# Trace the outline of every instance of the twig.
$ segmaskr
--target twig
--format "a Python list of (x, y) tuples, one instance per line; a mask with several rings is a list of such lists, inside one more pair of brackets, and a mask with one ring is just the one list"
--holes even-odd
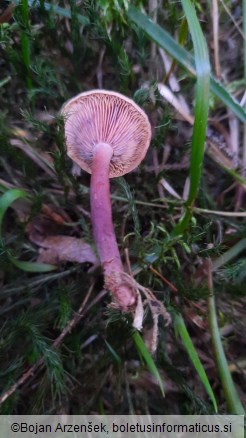
[[(166, 191), (168, 191), (169, 194), (180, 201), (182, 200), (180, 196), (179, 195), (168, 182), (165, 178), (161, 178), (159, 182), (163, 187)], [(161, 197), (164, 198), (164, 196)]]
[(124, 251), (125, 253), (125, 255), (126, 263), (129, 275), (131, 276), (133, 275), (132, 272), (130, 260), (128, 247), (127, 249), (126, 247)]
[(50, 164), (45, 158), (43, 153), (43, 155), (30, 146), (27, 142), (23, 142), (18, 139), (12, 139), (11, 138), (10, 143), (13, 147), (16, 147), (23, 151), (30, 159), (34, 161), (37, 166), (38, 166), (52, 178), (56, 180), (57, 180), (57, 177), (52, 164)]
[(185, 108), (184, 106), (174, 94), (169, 87), (161, 83), (158, 83), (158, 90), (162, 97), (167, 101), (177, 110), (179, 114), (181, 114), (185, 121), (186, 120), (189, 124), (193, 125), (194, 123), (194, 117), (186, 111), (188, 110), (187, 105)]
[[(153, 40), (151, 43), (150, 54), (150, 72), (152, 69), (152, 74), (154, 74), (154, 69), (156, 66), (156, 61), (157, 49), (156, 44)], [(149, 13), (154, 23), (158, 22), (157, 21), (157, 14), (158, 4), (158, 0), (149, 0), (148, 4), (149, 8)]]
[(218, 0), (213, 0), (212, 3), (212, 15), (213, 35), (214, 54), (215, 68), (216, 75), (219, 79), (221, 75), (220, 63), (219, 56), (219, 34), (218, 27), (219, 21), (218, 4)]
[(179, 83), (174, 74), (171, 70), (172, 65), (172, 61), (162, 48), (158, 47), (158, 50), (160, 54), (161, 58), (163, 62), (166, 74), (168, 77), (168, 82), (170, 87), (172, 91), (177, 93), (178, 92), (180, 91), (180, 87)]
[[(100, 293), (97, 296), (85, 309), (85, 307), (90, 297), (94, 287), (94, 283), (92, 283), (78, 311), (74, 316), (68, 323), (56, 340), (52, 344), (52, 348), (57, 349), (60, 344), (61, 344), (66, 335), (70, 333), (74, 327), (78, 324), (81, 319), (88, 311), (91, 307), (99, 301), (108, 293), (104, 290)], [(14, 384), (5, 392), (4, 392), (0, 398), (0, 405), (5, 401), (36, 372), (39, 368), (43, 366), (45, 358), (42, 357), (22, 375), (15, 384)]]
[(213, 210), (198, 208), (199, 207), (194, 207), (194, 211), (197, 213), (204, 214), (208, 214), (221, 216), (228, 217), (246, 217), (246, 212), (230, 212)]
[[(160, 167), (158, 159), (158, 154), (157, 149), (154, 149), (153, 152), (153, 161), (155, 176), (157, 177), (160, 171), (159, 172)], [(159, 182), (157, 186), (158, 189), (159, 197), (162, 198), (164, 197), (164, 191), (162, 186)]]
[(86, 305), (94, 287), (94, 283), (92, 283), (78, 311), (74, 316), (68, 323), (61, 333), (52, 344), (52, 348), (57, 348), (62, 342), (65, 337), (68, 333), (71, 333), (72, 329), (76, 326), (82, 317), (83, 315), (83, 311)]
[(103, 87), (103, 74), (102, 65), (106, 49), (104, 46), (100, 53), (99, 57), (99, 61), (98, 66), (96, 72), (98, 87), (98, 88), (102, 89)]
[[(246, 124), (244, 124), (243, 131), (243, 138), (242, 159), (242, 175), (245, 179), (246, 175)], [(235, 205), (235, 209), (236, 211), (240, 209), (243, 202), (244, 193), (241, 187), (238, 187), (237, 197)], [(243, 3), (243, 30), (245, 36), (246, 34), (246, 0), (244, 0)], [(244, 38), (244, 48), (243, 52), (244, 64), (244, 79), (246, 82), (246, 41)], [(241, 107), (242, 105), (246, 111), (246, 92), (245, 92), (241, 101)]]
[(229, 110), (229, 124), (230, 138), (230, 142), (231, 150), (235, 167), (237, 167), (239, 162), (239, 141), (240, 143), (239, 136), (240, 136), (239, 131), (239, 121)]
[(152, 272), (162, 279), (164, 283), (165, 283), (171, 288), (173, 292), (177, 293), (178, 291), (178, 289), (170, 282), (160, 273), (150, 265), (149, 268)]
[(33, 375), (40, 366), (41, 365), (43, 364), (44, 360), (43, 358), (40, 358), (31, 368), (20, 377), (18, 381), (14, 384), (4, 393), (2, 395), (0, 398), (0, 405), (8, 399), (19, 387), (25, 383), (27, 379)]
[(224, 0), (220, 0), (220, 1), (224, 8), (226, 12), (232, 21), (235, 27), (240, 34), (243, 38), (244, 40), (245, 38), (245, 36), (243, 32), (237, 22), (234, 18), (226, 4), (225, 5)]

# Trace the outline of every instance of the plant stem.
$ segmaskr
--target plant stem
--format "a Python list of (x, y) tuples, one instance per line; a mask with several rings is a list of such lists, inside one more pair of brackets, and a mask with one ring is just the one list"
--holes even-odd
[(21, 36), (22, 56), (25, 69), (26, 81), (27, 87), (29, 90), (32, 89), (32, 80), (30, 76), (30, 49), (29, 38), (26, 32), (29, 28), (29, 21), (28, 0), (23, 0), (21, 3), (22, 17), (25, 30), (21, 32)]
[(218, 269), (222, 266), (231, 261), (231, 259), (235, 257), (246, 248), (246, 238), (243, 238), (232, 247), (229, 249), (223, 254), (215, 260), (213, 262), (212, 270), (214, 271)]
[(105, 281), (105, 286), (114, 296), (121, 310), (125, 311), (131, 307), (135, 301), (133, 290), (125, 284), (122, 278), (123, 267), (116, 239), (112, 219), (112, 212), (110, 198), (109, 169), (111, 158), (113, 154), (113, 150), (108, 144), (100, 143), (95, 147), (92, 167), (91, 186), (90, 196), (91, 204), (91, 212), (94, 236), (100, 260), (103, 268)]
[(107, 266), (107, 269), (111, 269), (109, 267), (113, 266), (113, 270), (121, 269), (122, 265), (114, 231), (112, 220), (112, 215), (110, 199), (109, 168), (110, 162), (113, 152), (112, 148), (106, 144), (98, 144), (96, 147), (92, 168), (91, 187), (91, 211), (94, 230), (94, 235), (100, 257), (101, 263)]
[(208, 299), (209, 319), (209, 324), (213, 347), (214, 351), (215, 359), (217, 365), (220, 378), (228, 408), (229, 412), (236, 415), (245, 415), (244, 409), (238, 395), (233, 381), (231, 375), (228, 365), (226, 357), (224, 352), (223, 345), (221, 340), (219, 328), (216, 313), (216, 308), (214, 295), (213, 290), (212, 272), (211, 261), (209, 265), (208, 286), (210, 291), (210, 295)]

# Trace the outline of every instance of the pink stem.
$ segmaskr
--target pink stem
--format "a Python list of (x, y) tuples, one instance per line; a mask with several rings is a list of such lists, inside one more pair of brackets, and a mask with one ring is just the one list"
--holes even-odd
[(95, 147), (92, 167), (91, 186), (90, 194), (91, 204), (91, 212), (94, 236), (101, 263), (104, 271), (105, 283), (105, 287), (110, 290), (122, 310), (126, 310), (133, 306), (135, 299), (133, 291), (128, 285), (124, 284), (124, 280), (122, 279), (123, 267), (115, 235), (112, 219), (112, 214), (110, 198), (109, 169), (111, 159), (113, 154), (113, 150), (108, 144), (100, 143)]

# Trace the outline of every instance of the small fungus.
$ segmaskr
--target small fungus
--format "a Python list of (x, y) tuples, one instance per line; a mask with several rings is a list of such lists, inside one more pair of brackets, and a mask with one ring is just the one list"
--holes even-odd
[(134, 288), (127, 282), (116, 239), (112, 219), (112, 214), (110, 198), (110, 189), (109, 178), (121, 176), (135, 169), (144, 158), (150, 143), (151, 129), (147, 116), (132, 100), (118, 93), (104, 90), (95, 90), (79, 94), (67, 102), (62, 109), (65, 122), (65, 137), (68, 156), (83, 169), (91, 174), (91, 181), (90, 196), (93, 233), (104, 274), (105, 288), (111, 292), (119, 309), (123, 311), (127, 311), (136, 307), (136, 294)]

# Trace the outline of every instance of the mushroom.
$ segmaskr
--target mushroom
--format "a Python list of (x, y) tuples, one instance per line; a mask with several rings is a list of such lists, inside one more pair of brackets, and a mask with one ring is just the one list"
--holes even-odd
[(126, 279), (115, 235), (112, 219), (112, 212), (110, 198), (110, 189), (109, 178), (121, 176), (136, 168), (145, 156), (150, 143), (151, 129), (147, 116), (140, 107), (130, 99), (116, 92), (101, 90), (94, 90), (82, 93), (69, 100), (62, 108), (65, 126), (65, 138), (68, 156), (84, 170), (91, 174), (91, 181), (90, 196), (93, 233), (104, 274), (105, 288), (112, 293), (115, 303), (120, 310), (125, 311), (132, 309), (136, 303), (136, 296), (134, 288), (130, 286)]

